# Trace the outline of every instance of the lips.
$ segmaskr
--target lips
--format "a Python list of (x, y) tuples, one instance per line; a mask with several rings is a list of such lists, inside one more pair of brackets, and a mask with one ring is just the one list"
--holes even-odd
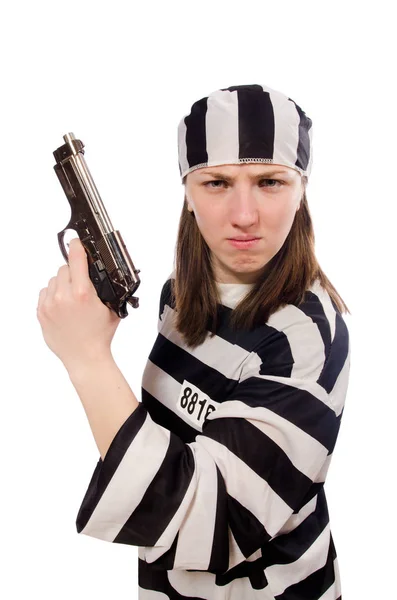
[(252, 238), (254, 237), (249, 238), (245, 237), (246, 238), (240, 239), (234, 238), (228, 239), (229, 244), (236, 248), (243, 249), (247, 249), (251, 248), (256, 247), (257, 244), (259, 244), (260, 238)]
[(227, 239), (238, 241), (249, 241), (257, 239), (261, 239), (257, 236), (235, 236), (237, 237), (229, 238)]

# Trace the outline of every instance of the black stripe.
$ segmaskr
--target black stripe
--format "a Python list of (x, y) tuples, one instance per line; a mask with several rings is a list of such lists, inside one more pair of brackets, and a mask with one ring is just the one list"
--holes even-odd
[(292, 102), (293, 102), (298, 113), (300, 118), (299, 127), (299, 138), (297, 150), (297, 160), (295, 161), (295, 165), (303, 170), (307, 170), (310, 158), (310, 140), (308, 131), (312, 128), (312, 121), (298, 105), (290, 98), (287, 99)]
[(114, 437), (105, 456), (104, 461), (100, 458), (94, 471), (76, 518), (76, 525), (78, 534), (85, 527), (94, 510), (118, 467), (125, 453), (147, 418), (147, 410), (140, 402), (139, 405), (132, 414), (128, 417)]
[[(217, 574), (215, 582), (215, 586), (224, 586), (239, 578), (249, 577), (251, 585), (253, 589), (265, 589), (268, 583), (262, 564), (262, 557), (252, 561), (247, 561), (240, 563), (229, 570), (225, 573)], [(241, 600), (245, 600), (242, 597)]]
[(206, 365), (187, 351), (181, 348), (169, 340), (160, 333), (156, 340), (149, 357), (152, 362), (172, 377), (177, 381), (182, 384), (185, 379), (199, 388), (203, 393), (207, 395), (216, 402), (222, 402), (230, 394), (237, 384), (237, 380), (227, 378), (216, 369)]
[(228, 530), (227, 495), (225, 483), (221, 473), (217, 465), (215, 465), (217, 474), (217, 497), (215, 523), (213, 543), (212, 548), (208, 571), (213, 573), (226, 571), (229, 563), (229, 549)]
[(236, 86), (238, 98), (238, 119), (239, 141), (239, 158), (265, 158), (272, 159), (274, 152), (275, 124), (273, 108), (269, 92), (265, 91), (259, 95), (257, 89), (261, 86)]
[(336, 417), (334, 411), (305, 390), (296, 388), (291, 385), (263, 379), (251, 377), (238, 384), (235, 390), (227, 400), (239, 400), (252, 407), (265, 407), (291, 422), (318, 441), (331, 453), (334, 447), (340, 423), (340, 418)]
[(203, 435), (218, 442), (227, 448), (250, 468), (260, 477), (268, 483), (274, 492), (278, 494), (283, 501), (294, 510), (298, 506), (312, 484), (312, 480), (296, 468), (280, 446), (264, 433), (245, 419), (224, 417), (226, 418), (205, 421), (203, 427)]
[(268, 326), (266, 331), (263, 332), (261, 344), (255, 350), (256, 354), (260, 357), (261, 361), (260, 369), (258, 374), (263, 375), (269, 375), (290, 378), (292, 372), (294, 361), (289, 341), (287, 335), (283, 332)]
[(191, 448), (183, 443), (175, 434), (171, 433), (169, 446), (164, 459), (158, 471), (147, 488), (141, 501), (124, 525), (113, 542), (143, 546), (154, 546), (172, 519), (181, 504), (195, 472), (195, 466), (193, 454)]
[(324, 485), (324, 482), (316, 482), (318, 483), (314, 483), (303, 498), (301, 503), (294, 512), (297, 513), (311, 500), (318, 494), (320, 494), (323, 489)]
[(165, 552), (157, 559), (151, 563), (154, 569), (158, 569), (159, 568), (167, 570), (172, 570), (174, 567), (176, 554), (177, 544), (178, 544), (179, 532), (178, 532), (172, 544), (169, 549)]
[(183, 442), (188, 443), (193, 442), (199, 432), (183, 420), (178, 414), (174, 412), (155, 398), (142, 387), (142, 403), (147, 409), (153, 421), (171, 431), (181, 438)]
[(336, 553), (331, 535), (329, 549), (325, 566), (316, 571), (302, 581), (289, 587), (281, 594), (276, 596), (274, 600), (296, 600), (302, 598), (306, 600), (318, 600), (332, 585), (335, 581), (334, 559), (336, 558)]
[(329, 516), (324, 489), (322, 486), (317, 497), (317, 504), (314, 512), (309, 515), (306, 519), (293, 530), (286, 534), (280, 535), (273, 539), (263, 546), (262, 550), (263, 554), (263, 567), (266, 568), (275, 564), (286, 564), (291, 563), (299, 559), (313, 544), (321, 533), (329, 523)]
[(347, 358), (349, 347), (349, 333), (345, 322), (338, 312), (336, 314), (335, 333), (330, 352), (319, 378), (318, 383), (329, 393), (331, 393), (338, 377), (344, 365)]
[(138, 583), (141, 588), (161, 592), (167, 596), (170, 600), (208, 600), (204, 598), (196, 596), (191, 596), (187, 597), (177, 592), (171, 585), (169, 581), (167, 571), (163, 569), (156, 568), (153, 564), (146, 562), (139, 558), (138, 561)]
[(206, 147), (206, 125), (207, 103), (208, 98), (206, 97), (199, 100), (192, 105), (190, 114), (184, 119), (187, 128), (186, 133), (187, 161), (190, 167), (198, 164), (207, 163), (208, 161), (208, 155)]
[[(217, 323), (216, 336), (230, 343), (238, 346), (248, 352), (256, 351), (262, 345), (264, 340), (268, 340), (272, 342), (275, 335), (279, 335), (286, 338), (284, 334), (268, 324), (257, 326), (253, 330), (241, 329), (232, 329), (230, 323), (233, 310), (229, 307), (218, 304), (217, 313)], [(289, 371), (283, 370), (283, 374), (292, 372), (290, 367)], [(285, 344), (289, 347), (288, 340)]]
[(228, 495), (228, 515), (230, 528), (237, 543), (240, 549), (246, 558), (250, 556), (266, 542), (270, 539), (270, 536), (261, 522), (256, 518), (254, 514), (245, 507), (235, 498)]

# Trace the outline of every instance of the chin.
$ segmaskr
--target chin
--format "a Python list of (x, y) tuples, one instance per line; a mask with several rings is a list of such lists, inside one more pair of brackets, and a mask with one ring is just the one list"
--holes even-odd
[(232, 263), (228, 265), (229, 268), (237, 273), (249, 273), (260, 272), (264, 268), (268, 261), (259, 261), (248, 257), (238, 261)]
[(248, 263), (242, 264), (225, 264), (226, 269), (228, 270), (230, 274), (238, 278), (241, 282), (248, 283), (253, 283), (259, 278), (262, 273), (266, 263), (264, 264), (253, 261)]
[(235, 256), (231, 257), (230, 255), (222, 257), (218, 255), (215, 255), (216, 259), (216, 263), (215, 270), (220, 269), (220, 272), (227, 273), (230, 275), (234, 275), (243, 280), (245, 275), (249, 281), (250, 280), (255, 281), (256, 278), (260, 276), (264, 268), (269, 261), (268, 257), (261, 256), (247, 255)]

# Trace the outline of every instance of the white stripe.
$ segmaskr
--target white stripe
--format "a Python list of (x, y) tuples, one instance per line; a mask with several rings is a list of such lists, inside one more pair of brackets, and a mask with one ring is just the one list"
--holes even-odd
[(340, 415), (345, 404), (346, 397), (349, 380), (350, 366), (350, 340), (349, 343), (348, 353), (344, 365), (338, 376), (338, 377), (330, 394), (330, 398), (333, 407), (337, 416)]
[(302, 522), (316, 510), (317, 504), (317, 500), (318, 496), (316, 495), (296, 514), (292, 514), (290, 518), (274, 537), (278, 537), (280, 535), (288, 533), (292, 531), (298, 527)]
[(161, 330), (161, 334), (173, 343), (187, 352), (187, 353), (201, 361), (202, 363), (211, 367), (229, 379), (239, 380), (244, 361), (249, 357), (250, 352), (235, 344), (229, 342), (216, 335), (213, 338), (207, 337), (205, 343), (200, 345), (196, 348), (190, 348), (186, 345), (181, 336), (176, 330), (175, 323), (175, 311), (166, 305), (163, 315), (163, 325)]
[(179, 396), (181, 389), (181, 383), (177, 381), (171, 376), (148, 359), (142, 377), (142, 385), (143, 389), (165, 406), (171, 411), (188, 424), (191, 425), (190, 419), (182, 413), (177, 410), (177, 403), (176, 401)]
[(217, 477), (216, 466), (212, 458), (202, 446), (197, 445), (192, 448), (195, 460), (196, 470), (194, 479), (196, 488), (193, 500), (188, 508), (184, 511), (186, 515), (179, 529), (178, 543), (176, 551), (174, 568), (183, 569), (208, 569), (211, 556), (216, 521), (217, 497)]
[(218, 90), (209, 96), (207, 102), (207, 110), (205, 122), (206, 128), (206, 139), (208, 159), (208, 167), (218, 164), (238, 163), (239, 153), (238, 109), (238, 96), (237, 91), (226, 91)]
[(332, 458), (333, 454), (331, 453), (332, 454), (328, 455), (321, 469), (318, 473), (316, 478), (315, 479), (315, 483), (325, 483), (326, 477)]
[(229, 559), (228, 570), (232, 569), (235, 566), (246, 560), (244, 555), (239, 547), (229, 526), (228, 527), (229, 551)]
[[(169, 549), (174, 541), (180, 527), (181, 527), (184, 520), (189, 513), (189, 506), (196, 492), (196, 477), (194, 473), (181, 503), (168, 525), (156, 542), (154, 546), (143, 547), (142, 553), (146, 562), (150, 563), (155, 561)], [(190, 558), (187, 555), (185, 559)], [(177, 568), (176, 563), (174, 568)]]
[(295, 377), (289, 377), (266, 375), (259, 375), (262, 362), (261, 358), (256, 353), (252, 353), (250, 360), (245, 368), (240, 381), (241, 382), (252, 377), (276, 382), (306, 391), (322, 402), (335, 412), (335, 410), (330, 397), (324, 388), (315, 381), (308, 379), (299, 379)]
[(297, 159), (297, 150), (299, 142), (299, 128), (300, 118), (294, 103), (286, 98), (284, 94), (275, 90), (271, 90), (263, 85), (264, 91), (269, 91), (270, 98), (274, 112), (275, 130), (273, 164), (289, 164), (289, 166), (294, 167)]
[(256, 473), (238, 457), (227, 448), (215, 440), (199, 434), (190, 446), (202, 445), (212, 456), (223, 476), (228, 494), (235, 498), (255, 516), (263, 525), (268, 533), (273, 537), (292, 514), (292, 510), (282, 499), (269, 485), (269, 484)]
[(189, 167), (187, 157), (186, 134), (187, 128), (183, 118), (180, 122), (178, 126), (178, 138), (179, 156), (179, 160), (181, 167), (182, 171), (182, 175)]
[(326, 564), (329, 549), (330, 537), (330, 528), (328, 524), (308, 550), (295, 562), (282, 565), (276, 564), (265, 569), (265, 573), (274, 596), (280, 595), (289, 587), (302, 581)]
[(318, 441), (292, 423), (269, 409), (262, 407), (251, 407), (238, 400), (223, 402), (218, 409), (210, 414), (207, 421), (229, 417), (245, 419), (271, 439), (280, 447), (297, 469), (312, 480), (314, 480), (328, 455), (328, 450)]
[(289, 343), (294, 363), (292, 367), (291, 378), (295, 378), (310, 379), (316, 381), (319, 377), (323, 368), (325, 360), (325, 353), (324, 344), (317, 324), (299, 308), (293, 305), (287, 305), (271, 315), (267, 323), (270, 326), (285, 334)]
[(170, 437), (170, 432), (153, 421), (148, 413), (145, 421), (125, 453), (84, 529), (80, 533), (108, 541), (113, 541), (142, 499), (149, 485), (160, 468), (168, 449)]

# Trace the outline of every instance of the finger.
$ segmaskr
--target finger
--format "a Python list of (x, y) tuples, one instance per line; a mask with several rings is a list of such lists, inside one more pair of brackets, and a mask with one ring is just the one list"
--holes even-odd
[(73, 289), (77, 291), (77, 292), (90, 290), (91, 285), (91, 281), (89, 277), (87, 253), (79, 238), (75, 238), (71, 240), (69, 250), (69, 265), (71, 282)]
[(56, 302), (61, 301), (69, 297), (71, 293), (71, 282), (70, 269), (68, 265), (64, 265), (59, 268), (58, 273), (56, 279), (56, 284), (52, 297)]
[(39, 311), (42, 307), (42, 305), (46, 297), (47, 292), (47, 288), (44, 288), (40, 290), (37, 307), (36, 310)]
[(47, 289), (46, 300), (52, 301), (56, 292), (57, 288), (57, 277), (52, 277), (49, 281)]
[(58, 282), (59, 287), (63, 289), (69, 287), (71, 283), (70, 267), (68, 265), (64, 265), (59, 268), (57, 276)]

